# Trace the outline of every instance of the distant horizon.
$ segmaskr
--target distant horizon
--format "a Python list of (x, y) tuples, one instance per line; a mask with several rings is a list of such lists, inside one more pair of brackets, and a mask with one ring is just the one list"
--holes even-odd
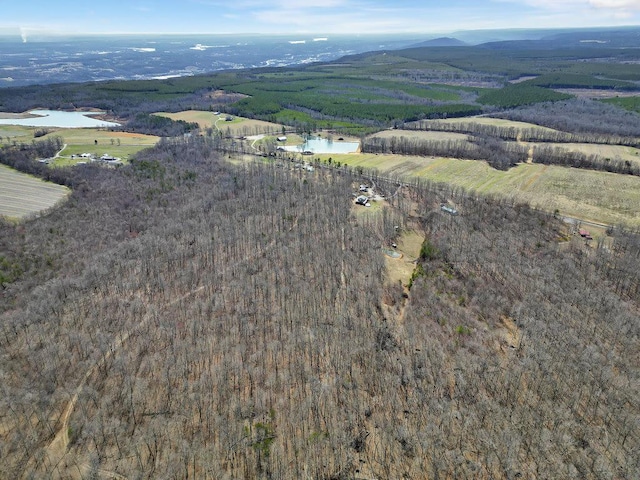
[(419, 4), (411, 0), (275, 0), (269, 2), (259, 2), (255, 0), (238, 0), (231, 2), (216, 0), (183, 0), (178, 4), (173, 0), (114, 0), (102, 3), (77, 0), (61, 0), (54, 3), (42, 0), (31, 0), (27, 2), (13, 2), (3, 6), (3, 18), (0, 22), (0, 35), (27, 38), (32, 35), (60, 36), (93, 35), (182, 35), (189, 34), (214, 35), (337, 35), (346, 33), (364, 35), (429, 34), (440, 35), (458, 31), (522, 29), (619, 28), (640, 25), (640, 2), (632, 0), (450, 0), (445, 4), (428, 0)]
[[(318, 40), (329, 41), (333, 38), (366, 37), (378, 37), (402, 38), (421, 37), (426, 40), (447, 37), (483, 36), (492, 34), (501, 35), (506, 39), (521, 37), (517, 34), (543, 34), (555, 32), (570, 31), (601, 31), (631, 29), (640, 29), (640, 24), (634, 25), (570, 27), (537, 27), (459, 29), (450, 31), (400, 32), (375, 32), (352, 33), (318, 32), (290, 32), (286, 33), (238, 32), (223, 33), (207, 32), (67, 32), (45, 31), (33, 31), (18, 33), (6, 33), (0, 27), (0, 38), (3, 42), (14, 38), (19, 43), (47, 41), (48, 39), (114, 37), (231, 37), (256, 37), (281, 38), (291, 40)], [(530, 35), (521, 38), (531, 39)]]

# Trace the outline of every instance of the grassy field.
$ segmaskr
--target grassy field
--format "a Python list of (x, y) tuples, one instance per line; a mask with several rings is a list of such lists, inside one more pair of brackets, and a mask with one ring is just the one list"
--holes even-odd
[[(40, 140), (57, 136), (62, 138), (67, 147), (61, 152), (60, 157), (52, 164), (57, 166), (72, 165), (82, 160), (80, 159), (72, 159), (70, 155), (79, 155), (83, 153), (92, 153), (97, 157), (108, 154), (126, 161), (133, 155), (142, 149), (155, 145), (160, 137), (148, 135), (123, 132), (115, 132), (102, 129), (89, 129), (85, 128), (75, 129), (69, 129), (49, 128), (50, 133), (36, 140)], [(1, 125), (0, 130), (0, 145), (10, 145), (14, 142), (19, 143), (31, 143), (34, 139), (34, 133), (39, 127), (27, 127), (7, 125)]]
[(330, 155), (326, 154), (314, 156), (322, 161), (331, 157), (334, 163), (339, 162), (350, 166), (377, 169), (380, 173), (394, 176), (419, 177), (463, 187), (468, 190), (496, 196), (512, 198), (551, 212), (557, 209), (563, 215), (606, 224), (624, 224), (640, 228), (640, 177), (545, 165), (523, 164), (506, 171), (492, 169), (486, 162), (445, 158), (366, 154)]
[(384, 130), (372, 135), (372, 137), (384, 138), (403, 137), (408, 139), (412, 139), (430, 141), (457, 140), (461, 140), (466, 141), (468, 134), (449, 132), (431, 131), (409, 130), (395, 130)]
[(126, 162), (132, 155), (145, 148), (155, 145), (160, 137), (148, 135), (123, 132), (114, 132), (98, 129), (60, 129), (47, 135), (52, 136), (60, 136), (67, 146), (52, 165), (59, 166), (74, 164), (85, 159), (78, 158), (72, 159), (70, 155), (79, 155), (83, 153), (90, 153), (97, 157), (107, 154), (121, 159)]
[(20, 219), (51, 207), (66, 197), (71, 192), (67, 187), (44, 181), (29, 175), (24, 174), (0, 164), (0, 215), (13, 219)]
[(26, 127), (14, 125), (0, 125), (0, 145), (11, 145), (14, 141), (17, 143), (22, 143), (31, 142), (34, 138), (33, 134), (35, 129), (34, 127)]
[(173, 120), (180, 120), (197, 123), (201, 129), (212, 128), (216, 128), (223, 132), (233, 136), (242, 135), (252, 135), (270, 133), (275, 135), (282, 133), (282, 125), (265, 121), (252, 119), (236, 116), (229, 116), (230, 121), (226, 120), (228, 114), (223, 114), (215, 115), (211, 112), (191, 110), (174, 113), (158, 112), (156, 115), (164, 116)]

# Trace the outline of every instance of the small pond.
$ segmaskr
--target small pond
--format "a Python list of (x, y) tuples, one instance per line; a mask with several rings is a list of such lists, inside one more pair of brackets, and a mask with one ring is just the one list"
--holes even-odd
[(26, 118), (16, 118), (4, 119), (0, 118), (0, 125), (15, 125), (41, 127), (80, 128), (115, 127), (121, 126), (120, 124), (92, 118), (89, 116), (102, 114), (105, 112), (73, 112), (46, 110), (32, 110), (27, 113), (37, 116)]
[(295, 146), (288, 146), (284, 147), (286, 151), (297, 152), (304, 152), (309, 151), (318, 154), (330, 153), (331, 154), (343, 154), (356, 152), (360, 146), (360, 142), (350, 142), (334, 139), (330, 139), (318, 137), (309, 137), (304, 144)]

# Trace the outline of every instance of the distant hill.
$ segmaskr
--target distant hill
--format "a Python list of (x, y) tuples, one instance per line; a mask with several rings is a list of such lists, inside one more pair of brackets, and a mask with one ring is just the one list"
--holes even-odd
[(614, 29), (610, 28), (575, 29), (570, 31), (560, 32), (545, 36), (539, 39), (522, 39), (493, 41), (480, 44), (479, 47), (497, 50), (519, 50), (573, 48), (579, 47), (622, 48), (636, 48), (640, 41), (640, 27), (619, 27)]
[(442, 47), (463, 46), (467, 46), (468, 44), (456, 38), (450, 37), (440, 37), (430, 40), (429, 40), (412, 45), (413, 46), (409, 48), (418, 47)]

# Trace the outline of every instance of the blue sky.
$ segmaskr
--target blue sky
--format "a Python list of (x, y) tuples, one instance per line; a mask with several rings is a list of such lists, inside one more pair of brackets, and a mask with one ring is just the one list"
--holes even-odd
[(518, 28), (538, 28), (640, 25), (640, 0), (374, 0), (166, 0), (0, 0), (0, 34), (65, 33), (266, 33), (278, 34), (305, 33), (443, 33), (461, 30)]

